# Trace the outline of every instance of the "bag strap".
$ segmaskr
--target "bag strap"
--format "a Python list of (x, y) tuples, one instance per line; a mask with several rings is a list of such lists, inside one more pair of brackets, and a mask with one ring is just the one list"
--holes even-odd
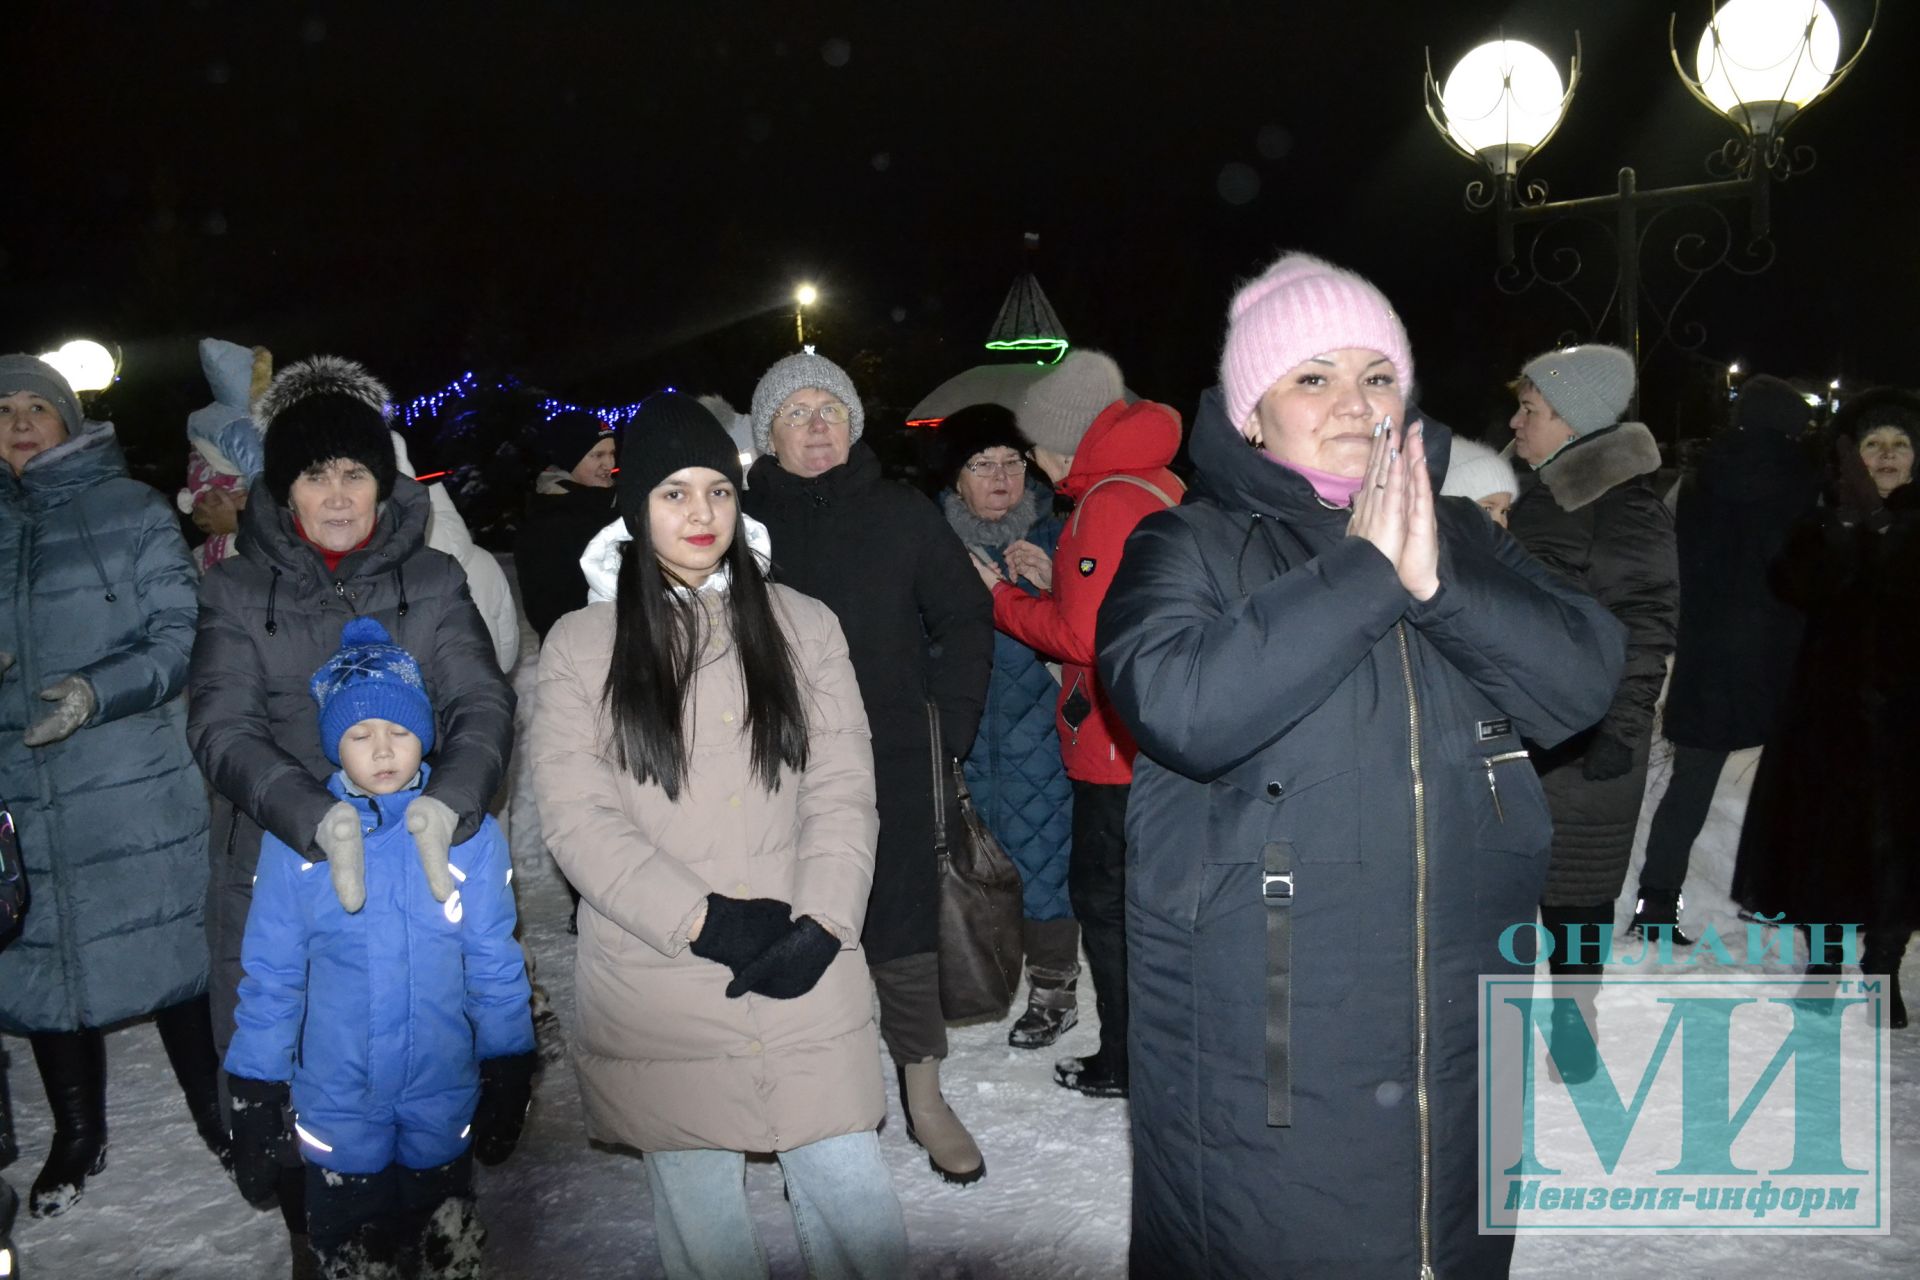
[(934, 844), (936, 856), (944, 856), (948, 850), (947, 817), (945, 807), (945, 769), (942, 757), (940, 718), (937, 704), (929, 700), (926, 704), (928, 716), (933, 800)]
[(1076, 535), (1081, 515), (1093, 493), (1108, 484), (1118, 482), (1128, 483), (1151, 492), (1165, 507), (1172, 508), (1178, 503), (1158, 486), (1142, 477), (1126, 473), (1117, 473), (1106, 477), (1091, 486), (1076, 505), (1071, 525), (1070, 532)]
[(1267, 1125), (1274, 1127), (1291, 1126), (1291, 1059), (1290, 1022), (1291, 919), (1294, 891), (1290, 845), (1276, 841), (1265, 844), (1262, 892), (1265, 909), (1267, 949), (1267, 993), (1266, 1064), (1268, 1108)]

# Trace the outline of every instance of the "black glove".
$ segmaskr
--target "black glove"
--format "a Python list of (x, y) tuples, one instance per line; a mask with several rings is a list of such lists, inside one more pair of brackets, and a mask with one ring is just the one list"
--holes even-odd
[(698, 938), (690, 941), (688, 949), (696, 956), (726, 965), (738, 979), (746, 966), (758, 958), (792, 928), (791, 909), (787, 902), (766, 898), (740, 899), (710, 893), (707, 898), (708, 910)]
[(472, 1120), (472, 1140), (474, 1157), (483, 1165), (492, 1166), (500, 1164), (512, 1154), (521, 1135), (530, 1105), (533, 1079), (539, 1061), (536, 1051), (486, 1059), (480, 1063), (481, 1085), (480, 1098)]
[(285, 1082), (273, 1082), (229, 1075), (233, 1145), (233, 1176), (244, 1198), (256, 1208), (264, 1208), (274, 1202), (282, 1168), (295, 1162), (294, 1140), (290, 1120), (290, 1086)]
[(1618, 778), (1629, 772), (1633, 766), (1633, 747), (1605, 734), (1597, 734), (1589, 745), (1583, 758), (1582, 773), (1585, 779), (1598, 782)]
[(727, 997), (739, 997), (750, 991), (769, 998), (790, 999), (803, 995), (813, 988), (842, 949), (840, 941), (811, 916), (803, 916), (792, 924), (783, 936), (751, 963), (741, 969), (726, 990)]

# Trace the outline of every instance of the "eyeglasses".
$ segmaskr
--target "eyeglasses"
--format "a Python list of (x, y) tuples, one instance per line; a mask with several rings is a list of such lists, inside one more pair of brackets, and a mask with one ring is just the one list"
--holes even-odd
[(783, 408), (776, 413), (774, 421), (790, 428), (804, 428), (816, 417), (828, 426), (842, 426), (850, 421), (850, 412), (846, 405), (836, 400), (827, 402), (815, 407), (794, 405)]
[(965, 464), (965, 468), (971, 475), (983, 477), (997, 473), (1011, 475), (1018, 475), (1026, 470), (1028, 464), (1025, 458), (1016, 458), (1009, 460), (996, 461), (983, 459), (976, 459)]

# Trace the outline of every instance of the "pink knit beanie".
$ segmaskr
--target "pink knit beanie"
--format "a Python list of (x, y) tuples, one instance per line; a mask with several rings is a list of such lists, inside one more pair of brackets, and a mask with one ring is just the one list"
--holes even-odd
[(1385, 297), (1364, 278), (1305, 253), (1288, 253), (1237, 292), (1229, 309), (1229, 327), (1219, 371), (1232, 426), (1243, 432), (1261, 397), (1290, 369), (1311, 357), (1342, 348), (1361, 348), (1381, 352), (1393, 364), (1402, 394), (1411, 394), (1414, 367), (1405, 328)]

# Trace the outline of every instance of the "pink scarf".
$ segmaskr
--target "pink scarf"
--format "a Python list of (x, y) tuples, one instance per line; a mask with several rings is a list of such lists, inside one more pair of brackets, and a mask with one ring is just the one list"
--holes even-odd
[(1306, 478), (1321, 500), (1330, 507), (1341, 508), (1350, 506), (1354, 496), (1363, 482), (1363, 477), (1348, 477), (1322, 471), (1293, 462), (1283, 461), (1267, 453), (1268, 459)]

